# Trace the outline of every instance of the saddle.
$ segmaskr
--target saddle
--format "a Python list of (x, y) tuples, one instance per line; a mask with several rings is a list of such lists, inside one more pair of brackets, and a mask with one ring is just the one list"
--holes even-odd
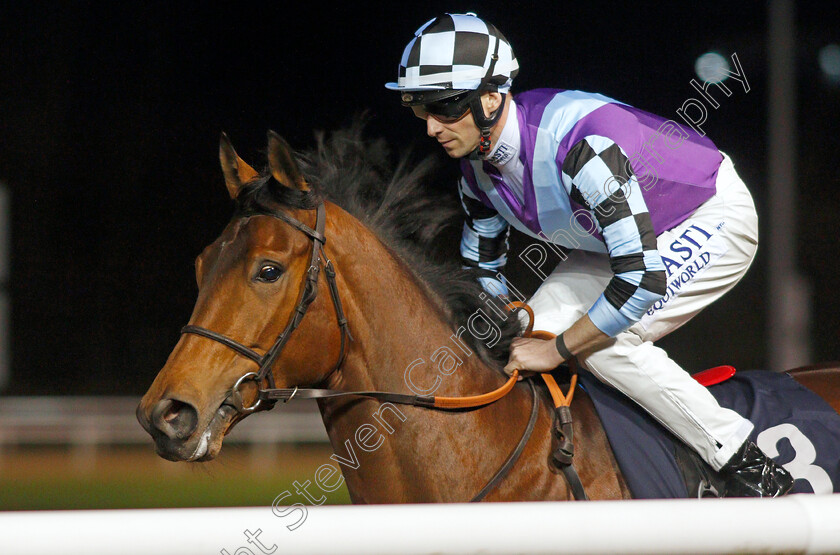
[[(733, 410), (751, 421), (755, 427), (749, 438), (779, 464), (786, 466), (796, 480), (791, 493), (840, 493), (840, 416), (820, 397), (797, 382), (787, 374), (758, 370), (736, 372), (730, 367), (721, 367), (695, 376), (723, 406)], [(579, 377), (581, 386), (591, 399), (604, 428), (623, 476), (634, 498), (690, 498), (719, 497), (724, 480), (702, 459), (627, 397), (601, 382), (588, 372), (581, 371)]]

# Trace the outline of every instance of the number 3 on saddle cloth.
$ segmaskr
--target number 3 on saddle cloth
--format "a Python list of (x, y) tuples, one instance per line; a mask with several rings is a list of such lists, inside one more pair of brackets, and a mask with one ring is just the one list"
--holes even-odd
[[(815, 493), (824, 494), (840, 492), (840, 416), (822, 399), (786, 374), (760, 371), (738, 371), (729, 379), (708, 387), (721, 406), (732, 409), (756, 425), (750, 437), (765, 453), (787, 469), (796, 480), (791, 493)], [(579, 371), (580, 384), (591, 398), (601, 419), (623, 475), (634, 497), (639, 499), (701, 497), (716, 496), (722, 489), (722, 479), (700, 458), (633, 402), (612, 388), (603, 384), (586, 371)]]

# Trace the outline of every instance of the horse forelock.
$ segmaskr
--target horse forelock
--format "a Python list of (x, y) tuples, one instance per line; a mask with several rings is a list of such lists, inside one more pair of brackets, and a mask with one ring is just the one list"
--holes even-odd
[(457, 196), (432, 193), (427, 185), (436, 166), (436, 160), (430, 157), (414, 162), (406, 152), (395, 166), (391, 163), (389, 150), (383, 139), (369, 140), (363, 137), (364, 122), (358, 119), (351, 127), (336, 131), (328, 136), (323, 133), (316, 134), (316, 147), (296, 153), (297, 162), (311, 190), (305, 192), (285, 186), (275, 180), (267, 169), (244, 187), (236, 200), (238, 216), (259, 213), (269, 214), (278, 210), (312, 209), (325, 199), (339, 206), (374, 234), (411, 277), (426, 291), (455, 329), (466, 325), (468, 320), (480, 311), (483, 319), (492, 321), (500, 333), (491, 347), (471, 333), (463, 334), (463, 338), (489, 365), (500, 366), (506, 363), (511, 341), (522, 331), (516, 317), (501, 318), (486, 306), (486, 296), (472, 271), (463, 269), (455, 260), (437, 260), (430, 254), (444, 229), (463, 222)]

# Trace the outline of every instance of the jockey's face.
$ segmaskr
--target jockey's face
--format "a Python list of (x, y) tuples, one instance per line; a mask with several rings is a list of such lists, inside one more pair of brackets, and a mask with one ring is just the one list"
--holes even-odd
[[(424, 110), (422, 106), (415, 106), (411, 108), (418, 118), (425, 120), (428, 136), (435, 138), (451, 158), (461, 158), (468, 155), (478, 147), (480, 136), (480, 132), (469, 109), (464, 115), (454, 121), (442, 121)], [(498, 108), (501, 102), (501, 94), (493, 92), (485, 92), (481, 97), (482, 105), (487, 116)], [(495, 128), (492, 135), (496, 134)]]

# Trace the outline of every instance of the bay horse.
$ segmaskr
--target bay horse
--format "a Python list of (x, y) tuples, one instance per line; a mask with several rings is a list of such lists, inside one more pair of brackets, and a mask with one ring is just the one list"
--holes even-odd
[[(364, 142), (359, 126), (318, 138), (318, 147), (309, 153), (294, 153), (279, 135), (268, 132), (268, 169), (259, 173), (238, 156), (225, 134), (220, 141), (220, 159), (227, 190), (237, 209), (222, 234), (195, 259), (198, 296), (189, 324), (137, 409), (138, 420), (154, 439), (159, 456), (175, 461), (208, 461), (219, 453), (225, 435), (246, 415), (271, 406), (272, 401), (258, 390), (286, 392), (277, 398), (300, 396), (311, 386), (337, 391), (365, 391), (472, 396), (495, 390), (510, 382), (502, 372), (512, 339), (521, 333), (519, 319), (490, 305), (473, 273), (434, 261), (415, 246), (434, 236), (455, 212), (443, 208), (421, 185), (428, 163), (412, 168), (404, 162), (391, 172), (383, 142)], [(386, 397), (326, 395), (318, 399), (319, 410), (353, 503), (461, 502), (471, 500), (505, 464), (528, 426), (534, 431), (503, 479), (482, 499), (492, 501), (571, 500), (574, 494), (566, 478), (551, 464), (554, 407), (541, 386), (536, 400), (526, 381), (513, 382), (508, 394), (480, 408), (447, 410), (393, 403)], [(590, 499), (626, 499), (631, 497), (591, 401), (579, 389), (574, 406), (575, 467)], [(840, 381), (836, 367), (792, 373), (840, 412)]]

